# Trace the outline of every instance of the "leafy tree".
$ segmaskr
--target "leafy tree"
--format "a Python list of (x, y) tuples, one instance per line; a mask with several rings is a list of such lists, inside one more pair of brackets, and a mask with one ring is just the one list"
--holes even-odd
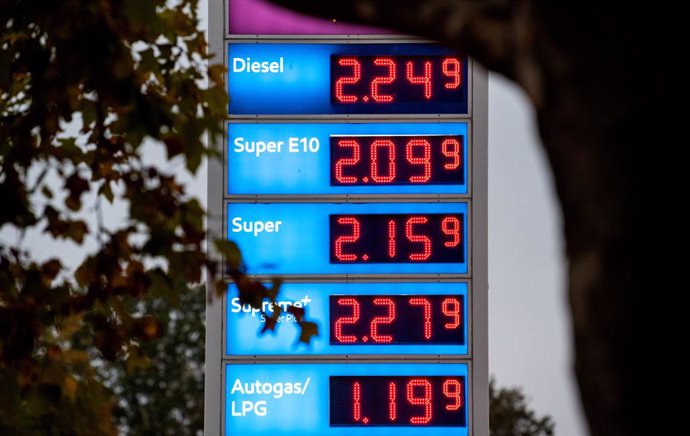
[[(158, 348), (146, 343), (160, 336), (170, 320), (161, 302), (184, 300), (189, 284), (200, 283), (204, 271), (215, 276), (218, 264), (205, 255), (204, 211), (199, 201), (189, 196), (175, 163), (181, 162), (189, 172), (196, 172), (204, 158), (219, 155), (204, 145), (203, 135), (220, 136), (228, 102), (220, 65), (209, 66), (204, 32), (199, 29), (198, 0), (60, 0), (0, 0), (0, 232), (19, 234), (18, 243), (0, 242), (0, 434), (115, 434), (123, 403), (115, 400), (112, 390), (125, 402), (132, 401), (130, 388), (140, 381), (110, 390), (96, 370), (97, 364), (113, 365), (113, 371), (152, 370)], [(240, 254), (231, 242), (218, 243), (232, 277), (238, 282), (242, 301), (258, 307), (263, 298), (274, 299), (279, 286), (266, 287), (244, 276)], [(84, 246), (85, 257), (74, 270), (67, 267), (60, 253), (40, 257), (23, 247), (24, 236), (41, 231), (45, 238)], [(167, 163), (147, 164), (142, 149), (147, 142), (166, 151)], [(125, 216), (120, 226), (104, 218), (106, 203), (114, 203)], [(315, 333), (314, 325), (304, 321), (303, 340)], [(145, 425), (146, 416), (130, 416), (130, 425)], [(218, 278), (215, 291), (225, 291), (225, 283)], [(183, 411), (184, 419), (197, 420), (199, 416)]]
[(137, 371), (120, 365), (106, 364), (98, 372), (105, 380), (105, 384), (111, 387), (117, 401), (114, 411), (117, 424), (122, 434), (143, 435), (203, 435), (204, 406), (204, 365), (205, 335), (204, 318), (206, 299), (205, 287), (180, 293), (179, 301), (174, 302), (164, 298), (146, 302), (146, 312), (154, 315), (161, 322), (163, 333), (159, 339), (144, 343), (141, 347), (149, 358)]
[(491, 378), (489, 387), (490, 405), (490, 436), (554, 436), (554, 425), (550, 417), (546, 416), (541, 417), (537, 417), (535, 412), (528, 408), (527, 401), (522, 391), (518, 388), (496, 388), (495, 379)]

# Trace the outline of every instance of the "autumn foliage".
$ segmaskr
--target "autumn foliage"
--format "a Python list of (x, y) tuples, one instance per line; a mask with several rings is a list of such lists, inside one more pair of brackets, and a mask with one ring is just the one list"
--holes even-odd
[[(205, 212), (198, 200), (189, 196), (177, 170), (146, 162), (142, 151), (145, 144), (164, 148), (168, 161), (183, 162), (187, 170), (194, 173), (206, 157), (215, 155), (204, 143), (204, 135), (219, 135), (227, 102), (221, 66), (209, 66), (204, 32), (198, 29), (197, 0), (16, 1), (0, 0), (0, 232), (0, 424), (0, 434), (114, 434), (113, 395), (94, 371), (100, 362), (117, 362), (129, 371), (147, 365), (148, 359), (141, 345), (161, 335), (161, 322), (147, 308), (153, 300), (177, 301), (189, 284), (201, 282), (204, 270), (214, 274), (215, 266), (205, 254)], [(86, 256), (71, 268), (50, 240), (82, 245)], [(40, 253), (25, 248), (24, 236), (40, 232), (48, 241)], [(111, 203), (126, 216), (114, 226), (103, 212)]]

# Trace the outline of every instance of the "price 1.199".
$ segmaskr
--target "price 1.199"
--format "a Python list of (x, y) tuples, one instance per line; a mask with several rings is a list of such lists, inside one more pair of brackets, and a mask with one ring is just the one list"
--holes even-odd
[(457, 427), (466, 426), (466, 393), (464, 376), (330, 376), (330, 426), (450, 426)]

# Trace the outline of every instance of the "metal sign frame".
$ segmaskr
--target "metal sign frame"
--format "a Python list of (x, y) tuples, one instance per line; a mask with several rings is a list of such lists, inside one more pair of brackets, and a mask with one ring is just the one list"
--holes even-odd
[[(487, 181), (488, 139), (488, 73), (475, 62), (469, 61), (468, 115), (312, 115), (236, 116), (230, 117), (223, 123), (224, 135), (209, 139), (211, 145), (223, 148), (223, 160), (216, 159), (208, 161), (207, 220), (209, 256), (217, 257), (212, 240), (226, 236), (225, 209), (228, 201), (249, 203), (256, 202), (397, 202), (401, 201), (422, 202), (470, 201), (468, 275), (409, 274), (404, 276), (371, 274), (328, 276), (300, 275), (290, 276), (287, 281), (297, 283), (312, 281), (350, 283), (385, 282), (468, 282), (468, 355), (405, 355), (313, 356), (305, 355), (283, 356), (265, 356), (260, 358), (230, 357), (225, 355), (225, 298), (215, 298), (206, 308), (205, 403), (204, 433), (209, 436), (222, 436), (225, 428), (224, 404), (225, 368), (227, 364), (256, 362), (287, 365), (300, 362), (327, 363), (373, 363), (413, 362), (464, 363), (469, 365), (469, 408), (468, 433), (473, 436), (488, 436), (488, 275), (487, 266), (488, 185)], [(303, 195), (286, 196), (226, 195), (227, 125), (235, 122), (248, 123), (272, 122), (277, 123), (351, 123), (383, 122), (390, 123), (439, 122), (463, 121), (469, 123), (468, 148), (468, 193), (463, 195), (445, 194), (410, 194), (388, 195), (372, 194), (327, 196)], [(409, 43), (432, 42), (408, 36), (388, 35), (231, 35), (228, 29), (228, 0), (209, 0), (208, 6), (210, 51), (213, 63), (227, 63), (227, 51), (228, 43), (342, 43)]]

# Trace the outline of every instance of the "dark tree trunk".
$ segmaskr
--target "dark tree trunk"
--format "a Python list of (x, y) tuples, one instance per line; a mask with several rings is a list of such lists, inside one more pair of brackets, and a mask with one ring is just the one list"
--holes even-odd
[(314, 15), (395, 29), (403, 33), (436, 39), (467, 53), (490, 68), (514, 80), (525, 89), (536, 107), (541, 138), (552, 168), (563, 213), (569, 270), (569, 290), (575, 346), (575, 371), (587, 420), (593, 436), (607, 436), (648, 434), (650, 399), (646, 394), (650, 381), (640, 369), (644, 350), (641, 334), (651, 321), (648, 307), (654, 274), (651, 260), (658, 252), (664, 236), (672, 233), (672, 228), (653, 228), (649, 215), (662, 212), (654, 198), (665, 169), (657, 163), (667, 157), (661, 153), (681, 137), (673, 137), (680, 127), (670, 123), (665, 111), (680, 91), (668, 72), (678, 71), (670, 49), (677, 29), (668, 22), (669, 11), (626, 4), (625, 8), (604, 2), (507, 1), (433, 0), (370, 0), (348, 1), (307, 0), (272, 0), (276, 3)]

